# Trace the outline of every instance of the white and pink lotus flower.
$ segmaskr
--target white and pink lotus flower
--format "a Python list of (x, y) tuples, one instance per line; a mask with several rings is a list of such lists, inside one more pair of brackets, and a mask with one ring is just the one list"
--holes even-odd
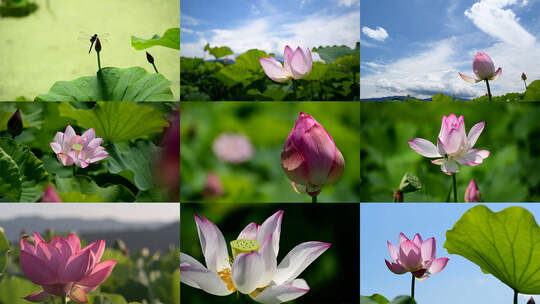
[(70, 166), (74, 164), (79, 167), (86, 168), (89, 164), (97, 162), (109, 156), (104, 147), (101, 146), (103, 139), (96, 137), (94, 129), (92, 128), (83, 133), (81, 136), (77, 135), (72, 127), (68, 125), (64, 133), (60, 132), (57, 132), (52, 143), (50, 143), (50, 147), (56, 154), (59, 161), (65, 166)]
[(500, 67), (496, 70), (493, 62), (487, 54), (483, 52), (479, 52), (474, 56), (473, 63), (473, 71), (477, 78), (477, 80), (469, 76), (459, 73), (460, 77), (465, 81), (473, 84), (481, 81), (485, 81), (487, 87), (489, 100), (491, 101), (492, 96), (489, 84), (489, 80), (495, 80), (501, 76), (502, 72), (502, 68)]
[(441, 169), (444, 173), (449, 175), (459, 172), (459, 168), (458, 163), (465, 166), (476, 166), (482, 163), (484, 159), (488, 157), (490, 152), (486, 150), (472, 149), (484, 128), (486, 122), (481, 122), (474, 125), (470, 130), (467, 137), (463, 115), (457, 118), (452, 112), (448, 117), (443, 115), (441, 129), (437, 141), (437, 146), (425, 139), (421, 138), (415, 138), (408, 141), (409, 146), (416, 152), (425, 157), (438, 159), (430, 161), (434, 164), (441, 165)]
[(384, 260), (389, 270), (396, 274), (403, 274), (409, 272), (417, 279), (422, 280), (429, 278), (429, 275), (438, 273), (444, 269), (449, 259), (445, 257), (436, 258), (436, 240), (432, 237), (425, 241), (424, 241), (418, 232), (414, 237), (412, 242), (402, 233), (400, 233), (398, 241), (399, 248), (390, 242), (388, 240), (387, 242), (389, 253), (393, 261)]
[(290, 79), (301, 79), (307, 76), (311, 72), (312, 66), (312, 56), (309, 48), (307, 48), (305, 54), (299, 46), (297, 48), (293, 53), (291, 46), (287, 45), (284, 50), (284, 61), (283, 65), (270, 55), (268, 58), (261, 57), (259, 60), (262, 67), (267, 76), (274, 81), (281, 83), (286, 82)]
[(283, 211), (280, 210), (265, 220), (261, 226), (253, 222), (249, 224), (241, 231), (236, 240), (231, 241), (232, 259), (228, 253), (227, 244), (220, 230), (206, 218), (195, 214), (195, 218), (202, 250), (205, 258), (206, 267), (189, 255), (181, 252), (180, 259), (181, 282), (195, 288), (201, 289), (208, 293), (219, 296), (227, 296), (236, 291), (248, 295), (257, 302), (269, 304), (280, 303), (293, 300), (303, 295), (309, 291), (309, 287), (305, 280), (297, 278), (313, 261), (329, 248), (331, 244), (317, 241), (304, 242), (293, 248), (278, 265), (277, 260)]

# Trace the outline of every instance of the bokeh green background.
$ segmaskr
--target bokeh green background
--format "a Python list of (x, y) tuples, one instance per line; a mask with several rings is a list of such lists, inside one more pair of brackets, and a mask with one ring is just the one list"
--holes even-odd
[[(144, 50), (137, 51), (131, 47), (131, 35), (147, 39), (156, 34), (161, 36), (168, 28), (179, 27), (179, 0), (100, 0), (84, 1), (62, 0), (34, 0), (40, 6), (37, 11), (24, 18), (5, 17), (0, 19), (0, 100), (11, 101), (22, 95), (32, 100), (38, 95), (46, 93), (56, 81), (68, 81), (84, 76), (94, 76), (98, 68), (95, 52), (88, 54), (89, 42), (78, 40), (79, 32), (84, 31), (91, 33), (109, 33), (108, 42), (102, 42), (101, 61), (102, 67), (114, 67), (125, 68), (133, 66), (143, 67), (150, 73), (154, 72), (153, 67), (147, 62)], [(171, 87), (175, 100), (179, 100), (179, 51), (157, 46), (146, 50), (155, 57), (155, 64), (162, 75), (172, 82)]]
[(463, 202), (466, 188), (472, 177), (477, 182), (484, 201), (488, 202), (509, 201), (540, 201), (540, 105), (530, 103), (467, 102), (362, 102), (361, 107), (361, 201), (374, 201), (391, 202), (393, 193), (399, 186), (402, 177), (407, 172), (417, 175), (422, 183), (422, 190), (414, 193), (405, 194), (405, 202), (428, 201), (446, 201), (453, 179), (441, 171), (440, 166), (432, 164), (429, 159), (418, 154), (409, 147), (408, 140), (418, 137), (426, 139), (436, 144), (441, 125), (442, 117), (449, 114), (464, 115), (467, 134), (474, 124), (485, 120), (485, 128), (473, 148), (489, 150), (491, 154), (482, 164), (474, 167), (460, 166), (460, 171), (457, 175), (458, 200)]
[[(281, 228), (280, 247), (277, 259), (278, 265), (287, 253), (302, 242), (313, 241), (331, 242), (332, 246), (318, 258), (297, 277), (305, 280), (311, 289), (308, 293), (294, 301), (287, 303), (359, 303), (359, 297), (359, 204), (319, 204), (315, 205), (295, 204), (182, 204), (181, 213), (181, 251), (193, 257), (204, 264), (204, 258), (202, 254), (194, 217), (194, 213), (209, 219), (221, 230), (229, 247), (229, 242), (236, 239), (241, 230), (252, 221), (261, 224), (267, 218), (279, 210), (284, 210)], [(181, 303), (199, 304), (216, 303), (255, 303), (248, 296), (234, 293), (225, 297), (215, 296), (181, 283)]]
[[(341, 179), (334, 184), (325, 186), (318, 197), (319, 202), (359, 202), (360, 168), (359, 156), (360, 102), (306, 102), (302, 103), (272, 102), (239, 102), (213, 103), (181, 102), (181, 202), (192, 201), (201, 201), (207, 173), (213, 170), (219, 176), (225, 192), (217, 201), (230, 202), (310, 202), (311, 198), (305, 194), (298, 194), (292, 188), (289, 180), (283, 171), (280, 160), (282, 148), (301, 111), (312, 115), (330, 134), (345, 158), (345, 168)], [(224, 132), (242, 133), (249, 137), (255, 149), (254, 158), (240, 165), (227, 164), (219, 161), (212, 151), (212, 144), (215, 138)]]

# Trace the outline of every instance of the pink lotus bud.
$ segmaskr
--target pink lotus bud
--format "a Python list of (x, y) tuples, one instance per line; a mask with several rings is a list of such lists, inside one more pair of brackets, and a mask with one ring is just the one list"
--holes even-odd
[(98, 39), (97, 37), (95, 44), (95, 51), (99, 53), (101, 51), (102, 47), (100, 41), (99, 37)]
[(470, 83), (476, 83), (485, 80), (496, 80), (502, 73), (502, 68), (500, 67), (496, 70), (493, 62), (487, 54), (483, 52), (478, 52), (475, 56), (473, 60), (473, 71), (477, 78), (476, 80), (469, 76), (459, 73), (462, 79)]
[(535, 301), (533, 297), (531, 296), (527, 302), (526, 304), (535, 304)]
[(154, 59), (152, 55), (147, 52), (146, 53), (146, 57), (148, 62), (152, 64), (154, 63)]
[(46, 190), (40, 200), (40, 202), (62, 202), (61, 198), (59, 196), (52, 185), (50, 184), (49, 184), (46, 189)]
[(393, 261), (384, 260), (389, 270), (397, 274), (402, 274), (410, 272), (418, 279), (428, 279), (430, 274), (435, 274), (444, 269), (449, 259), (447, 258), (436, 258), (436, 240), (432, 237), (425, 241), (423, 241), (421, 236), (417, 233), (414, 237), (413, 241), (411, 241), (402, 233), (400, 233), (398, 242), (400, 243), (398, 247), (387, 241), (388, 250)]
[(342, 154), (336, 146), (331, 136), (313, 117), (308, 114), (301, 112), (296, 122), (294, 127), (286, 140), (284, 147), (281, 153), (281, 163), (284, 170), (289, 179), (293, 181), (293, 187), (300, 192), (306, 192), (312, 196), (316, 196), (321, 191), (321, 187), (327, 184), (337, 181), (341, 176), (344, 169), (344, 159)]
[(206, 181), (203, 192), (203, 197), (206, 198), (211, 198), (218, 197), (222, 195), (223, 195), (223, 187), (219, 178), (217, 174), (213, 172), (209, 172), (206, 178)]
[(159, 183), (169, 189), (169, 190), (172, 195), (170, 200), (178, 200), (180, 188), (180, 116), (179, 112), (174, 112), (170, 126), (165, 130), (161, 145), (163, 146), (162, 152), (157, 157), (157, 165), (154, 172)]
[(285, 82), (292, 78), (295, 79), (301, 79), (307, 76), (311, 72), (312, 66), (312, 56), (309, 48), (307, 48), (305, 54), (299, 46), (297, 48), (293, 53), (291, 47), (287, 45), (284, 51), (284, 63), (283, 65), (270, 55), (269, 58), (260, 57), (259, 60), (264, 71), (268, 77), (277, 82)]
[(471, 179), (471, 180), (466, 190), (465, 195), (465, 202), (481, 202), (481, 194), (476, 183), (474, 179)]
[(522, 79), (523, 80), (525, 81), (527, 78), (526, 74), (523, 72), (522, 73), (521, 77)]
[(82, 249), (79, 238), (74, 233), (64, 238), (58, 236), (46, 243), (38, 233), (34, 233), (34, 245), (29, 244), (23, 237), (21, 243), (20, 265), (23, 273), (32, 283), (42, 286), (43, 290), (28, 295), (25, 299), (32, 302), (41, 302), (46, 300), (50, 295), (60, 297), (69, 297), (73, 302), (84, 303), (88, 302), (86, 294), (92, 292), (108, 278), (117, 261), (109, 260), (99, 263), (105, 248), (105, 241), (101, 240), (93, 243)]

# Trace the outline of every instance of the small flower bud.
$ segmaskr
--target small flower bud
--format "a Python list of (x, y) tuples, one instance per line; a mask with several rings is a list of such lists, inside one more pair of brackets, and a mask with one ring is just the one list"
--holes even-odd
[(62, 202), (61, 198), (59, 196), (52, 185), (50, 184), (49, 184), (46, 189), (46, 190), (40, 200), (40, 202)]
[[(527, 78), (526, 74), (523, 72), (521, 76), (522, 80), (524, 80), (524, 82)], [(531, 298), (532, 300), (532, 297)]]
[(534, 298), (531, 296), (529, 300), (528, 299), (527, 304), (535, 304)]
[(146, 56), (147, 60), (150, 64), (154, 64), (154, 59), (152, 55), (151, 55), (147, 52), (146, 51)]
[(401, 190), (399, 189), (398, 189), (394, 192), (393, 197), (396, 203), (397, 202), (403, 202), (403, 194)]
[(476, 183), (474, 179), (471, 179), (471, 180), (466, 190), (465, 195), (465, 202), (480, 202), (482, 201), (481, 196), (481, 194)]
[(99, 38), (97, 38), (95, 44), (95, 50), (96, 52), (100, 52), (102, 48), (101, 45)]
[(410, 173), (406, 173), (402, 178), (399, 188), (400, 192), (404, 193), (408, 193), (417, 191), (421, 189), (422, 187), (420, 180), (418, 177)]
[(23, 129), (23, 121), (19, 109), (17, 109), (17, 110), (11, 117), (8, 121), (7, 125), (7, 129), (10, 134), (14, 137), (15, 137), (21, 134)]

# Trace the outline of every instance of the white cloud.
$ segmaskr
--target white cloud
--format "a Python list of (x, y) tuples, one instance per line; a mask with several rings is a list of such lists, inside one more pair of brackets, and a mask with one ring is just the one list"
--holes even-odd
[(416, 97), (423, 98), (431, 97), (435, 94), (440, 93), (451, 96), (466, 97), (479, 96), (483, 93), (480, 88), (470, 85), (462, 80), (458, 75), (458, 67), (461, 63), (456, 61), (456, 42), (454, 38), (434, 42), (432, 47), (423, 52), (389, 63), (361, 62), (361, 70), (368, 69), (373, 72), (366, 76), (361, 77), (361, 98), (380, 97), (398, 95), (405, 95), (409, 94)]
[(190, 34), (194, 33), (195, 32), (191, 29), (183, 27), (181, 27), (180, 30), (182, 32)]
[(196, 26), (202, 23), (201, 22), (199, 19), (183, 13), (181, 15), (181, 22), (184, 27), (186, 25), (191, 26)]
[(466, 10), (464, 14), (481, 30), (492, 37), (511, 45), (520, 46), (529, 46), (535, 44), (535, 38), (529, 33), (519, 24), (519, 20), (511, 9), (503, 9), (508, 6), (516, 4), (518, 0), (482, 0), (479, 2), (474, 3), (472, 7)]
[(387, 32), (384, 28), (378, 26), (375, 30), (370, 28), (366, 26), (365, 26), (363, 27), (362, 28), (362, 33), (363, 33), (372, 39), (379, 41), (383, 41), (389, 37), (388, 33)]
[[(345, 45), (354, 48), (360, 34), (360, 12), (351, 12), (341, 15), (324, 15), (319, 14), (302, 17), (301, 21), (285, 23), (282, 21), (292, 19), (276, 15), (271, 15), (248, 20), (237, 26), (225, 29), (215, 29), (201, 34), (201, 38), (198, 42), (182, 43), (182, 56), (195, 57), (204, 57), (204, 44), (209, 43), (213, 46), (228, 46), (237, 54), (255, 48), (282, 55), (285, 45), (290, 45), (294, 48), (300, 45), (303, 49), (329, 45)], [(323, 31), (315, 29), (325, 29)]]
[(360, 3), (360, 0), (338, 0), (338, 5), (341, 6), (352, 7), (350, 6), (356, 5)]

